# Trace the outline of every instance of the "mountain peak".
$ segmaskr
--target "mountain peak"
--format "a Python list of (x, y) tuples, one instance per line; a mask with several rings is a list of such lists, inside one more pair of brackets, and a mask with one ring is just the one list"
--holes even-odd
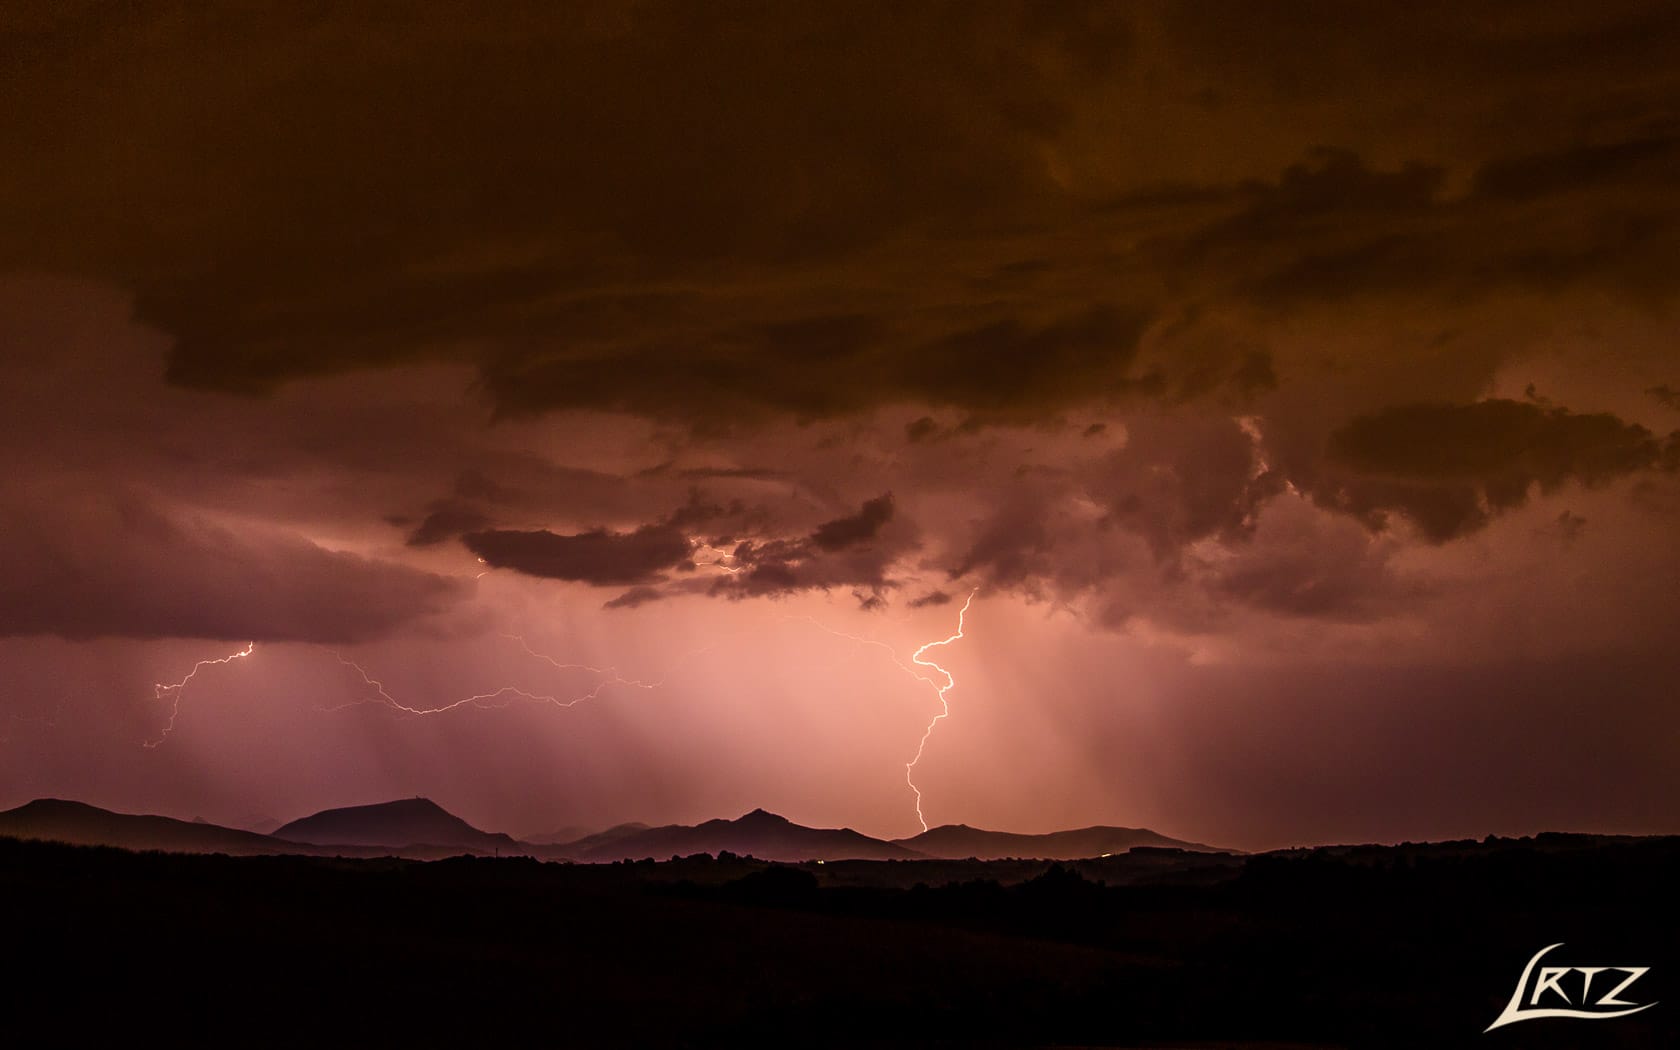
[(44, 797), (35, 799), (9, 812), (21, 814), (66, 813), (100, 813), (109, 812), (83, 802), (52, 797)]
[(320, 812), (378, 814), (408, 814), (433, 816), (437, 815), (454, 816), (441, 806), (423, 795), (413, 797), (356, 806), (338, 807)]
[(571, 859), (596, 862), (692, 855), (698, 853), (750, 855), (759, 859), (789, 862), (838, 859), (910, 859), (919, 855), (910, 848), (874, 839), (849, 829), (815, 828), (804, 826), (760, 807), (733, 819), (715, 818), (696, 825), (669, 825), (624, 833), (601, 833), (564, 846)]
[(508, 836), (481, 831), (429, 799), (419, 796), (387, 802), (325, 810), (282, 826), (273, 833), (276, 837), (323, 845), (343, 844), (397, 847), (420, 844), (469, 848), (484, 852), (516, 846)]

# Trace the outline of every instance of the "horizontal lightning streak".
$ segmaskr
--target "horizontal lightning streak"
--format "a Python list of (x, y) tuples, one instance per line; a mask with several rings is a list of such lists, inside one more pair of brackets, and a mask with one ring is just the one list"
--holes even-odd
[(336, 651), (328, 650), (341, 664), (354, 670), (366, 685), (374, 690), (374, 698), (353, 700), (347, 703), (320, 709), (329, 712), (376, 702), (404, 714), (419, 716), (437, 715), (470, 706), (485, 709), (505, 707), (520, 701), (547, 704), (562, 708), (569, 708), (597, 698), (609, 687), (616, 686), (631, 689), (652, 690), (663, 686), (671, 671), (711, 648), (707, 646), (687, 654), (664, 675), (652, 682), (623, 677), (615, 668), (563, 662), (532, 649), (521, 635), (503, 634), (506, 638), (516, 641), (527, 654), (549, 664), (557, 670), (578, 670), (605, 676), (588, 691), (569, 697), (534, 692), (512, 685), (503, 686), (491, 691), (463, 697), (436, 706), (420, 707), (405, 704), (392, 695), (382, 681), (373, 677), (364, 666)]
[(697, 547), (717, 555), (713, 561), (698, 563), (703, 567), (716, 567), (732, 575), (745, 571), (745, 567), (725, 565), (725, 561), (736, 561), (736, 555), (720, 548), (704, 543), (696, 543)]

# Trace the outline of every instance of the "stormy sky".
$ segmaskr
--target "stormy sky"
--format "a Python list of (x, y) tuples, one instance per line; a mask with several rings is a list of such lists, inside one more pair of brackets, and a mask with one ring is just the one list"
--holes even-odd
[(1668, 4), (434, 4), (414, 7), (13, 3), (0, 15), (0, 805), (45, 795), (232, 823), (424, 794), (484, 827), (534, 834), (562, 826), (696, 821), (761, 806), (806, 823), (900, 837), (921, 830), (907, 773), (949, 671), (950, 717), (938, 722), (912, 775), (928, 822), (1038, 831), (1092, 822), (1247, 848), (1541, 831), (1680, 831), (1680, 13)]

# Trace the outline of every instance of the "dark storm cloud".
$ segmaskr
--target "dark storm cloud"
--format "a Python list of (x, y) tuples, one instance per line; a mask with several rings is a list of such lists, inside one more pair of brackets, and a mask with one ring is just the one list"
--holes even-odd
[[(752, 468), (748, 467), (726, 468), (708, 467), (710, 468), (684, 468), (676, 472), (679, 477), (686, 479), (737, 479), (769, 481), (786, 479), (789, 475), (784, 471), (765, 468)], [(643, 473), (652, 474), (661, 473), (668, 469), (668, 464)]]
[(1581, 538), (1587, 526), (1587, 519), (1566, 509), (1559, 514), (1552, 524), (1551, 528), (1565, 545), (1571, 544)]
[(799, 591), (851, 587), (865, 609), (879, 608), (884, 602), (881, 593), (897, 585), (890, 573), (897, 559), (915, 550), (920, 539), (913, 525), (896, 520), (891, 493), (865, 501), (857, 513), (824, 522), (802, 537), (743, 541), (733, 548), (731, 566), (736, 570), (710, 584), (709, 593), (734, 599), (788, 594)]
[(586, 583), (597, 586), (645, 583), (660, 578), (665, 571), (689, 564), (692, 544), (682, 531), (669, 523), (659, 523), (622, 534), (599, 529), (568, 536), (548, 531), (488, 530), (469, 533), (462, 537), (467, 548), (493, 568), (507, 568), (532, 576)]
[[(1388, 126), (1392, 135), (1406, 110), (1428, 101), (1433, 107), (1414, 115), (1431, 134), (1473, 133), (1523, 140), (1556, 132), (1559, 119), (1585, 112), (1604, 120), (1646, 120), (1663, 109), (1659, 88), (1674, 82), (1674, 71), (1667, 61), (1680, 27), (1670, 6), (1649, 0), (1625, 0), (1586, 7), (1564, 0), (1471, 9), (1448, 0), (1423, 0), (1400, 8), (1372, 7), (1353, 12), (1332, 0), (1298, 0), (1286, 5), (1251, 5), (1238, 0), (1213, 0), (1195, 5), (1169, 4), (1160, 8), (1164, 29), (1179, 51), (1197, 62), (1207, 83), (1207, 105), (1229, 107), (1245, 102), (1286, 108), (1292, 102), (1323, 102), (1330, 84), (1340, 99), (1358, 98), (1365, 104), (1344, 115), (1349, 121)], [(1488, 109), (1490, 103), (1508, 98), (1527, 102)]]
[(1259, 465), (1255, 440), (1234, 420), (1224, 417), (1138, 419), (1131, 427), (1128, 446), (1103, 460), (1090, 481), (1090, 490), (1107, 509), (1107, 520), (1143, 537), (1159, 560), (1172, 560), (1185, 545), (1209, 538), (1238, 541), (1252, 528), (1257, 513), (1264, 503), (1283, 489), (1284, 479)]
[(1507, 290), (1550, 292), (1582, 285), (1646, 296), (1672, 297), (1675, 277), (1663, 263), (1680, 245), (1680, 213), (1666, 189), (1680, 174), (1680, 150), (1674, 142), (1637, 139), (1555, 154), (1498, 158), (1478, 169), (1469, 194), (1448, 194), (1445, 166), (1413, 162), (1385, 171), (1349, 150), (1318, 150), (1274, 179), (1231, 187), (1223, 193), (1228, 215), (1192, 226), (1191, 232), (1165, 232), (1145, 250), (1180, 281), (1262, 305), (1302, 304), (1395, 294), (1435, 296), (1455, 300)]
[(1068, 404), (1158, 389), (1159, 377), (1131, 374), (1138, 343), (1149, 318), (1145, 311), (1100, 303), (1067, 316), (1042, 320), (1014, 314), (976, 326), (961, 327), (926, 341), (883, 321), (865, 326), (854, 318), (812, 318), (764, 328), (748, 340), (706, 331), (672, 336), (669, 341), (621, 346), (604, 355), (556, 353), (510, 357), (487, 366), (486, 384), (502, 410), (517, 414), (564, 408), (608, 408), (669, 417), (761, 418), (770, 409), (812, 417), (860, 411), (885, 403), (903, 402), (958, 407), (1000, 419), (1035, 418)]
[(921, 347), (906, 357), (901, 365), (905, 392), (921, 401), (1009, 413), (1022, 404), (1040, 410), (1124, 391), (1139, 382), (1128, 374), (1148, 315), (1105, 303), (1078, 313), (1036, 325), (1011, 317), (951, 333)]
[[(877, 321), (868, 317), (822, 314), (725, 323), (721, 313), (693, 319), (689, 296), (661, 284), (723, 263), (784, 266), (838, 256), (909, 230), (991, 225), (1052, 184), (1039, 145), (1065, 123), (1078, 87), (1124, 59), (1132, 32), (1120, 12), (1083, 8), (864, 5), (829, 11), (769, 4), (727, 9), (659, 4), (508, 5), (464, 19), (441, 7), (392, 19), (354, 11), (308, 12), (284, 6), (228, 12), (40, 6), (14, 16), (1, 127), (15, 146), (3, 197), (32, 202), (9, 213), (6, 261), (83, 269), (139, 285), (142, 314), (178, 338), (169, 374), (181, 384), (260, 390), (288, 376), (456, 351), (461, 340), (496, 340), (486, 377), (511, 409), (536, 385), (555, 403), (618, 404), (648, 412), (695, 404), (652, 372), (614, 383), (610, 373), (647, 357), (669, 366), (684, 357), (677, 346), (599, 356), (600, 342), (630, 327), (675, 329), (689, 346), (698, 328), (718, 343), (717, 358), (676, 382), (723, 374), (688, 395), (732, 386), (730, 361), (751, 372), (753, 344), (848, 358)], [(564, 343), (567, 360), (525, 359), (520, 347)], [(783, 403), (826, 399), (815, 384), (781, 391)]]
[(120, 496), (93, 506), (80, 499), (0, 509), (8, 541), (0, 556), (0, 635), (50, 634), (72, 639), (105, 637), (241, 639), (349, 644), (372, 640), (450, 609), (471, 590), (460, 581), (350, 554), (326, 550), (298, 537), (275, 532), (234, 531), (204, 522), (175, 520), (142, 501)]
[(937, 422), (929, 416), (922, 416), (905, 425), (905, 437), (907, 441), (913, 444), (930, 440), (938, 434), (939, 430)]
[(603, 609), (633, 609), (649, 603), (661, 600), (665, 597), (664, 593), (656, 588), (644, 585), (631, 588), (604, 603)]
[(1052, 537), (1049, 519), (1055, 501), (1045, 499), (1036, 491), (1023, 492), (1019, 487), (993, 509), (961, 558), (948, 574), (953, 580), (979, 573), (995, 586), (1019, 588), (1031, 591), (1039, 579), (1054, 577), (1057, 561), (1052, 556), (1056, 546)]
[(1424, 404), (1401, 406), (1356, 418), (1330, 435), (1331, 463), (1342, 468), (1329, 490), (1318, 493), (1322, 502), (1357, 514), (1378, 525), (1385, 511), (1400, 511), (1412, 519), (1429, 539), (1441, 542), (1484, 525), (1492, 514), (1524, 505), (1532, 485), (1549, 492), (1569, 480), (1595, 486), (1640, 470), (1664, 466), (1664, 444), (1647, 429), (1608, 413), (1579, 414), (1530, 402), (1493, 399), (1468, 405)]
[(1369, 623), (1406, 606), (1423, 595), (1423, 586), (1398, 577), (1388, 562), (1392, 549), (1372, 543), (1362, 529), (1348, 520), (1326, 524), (1299, 508), (1291, 508), (1268, 519), (1269, 534), (1256, 543), (1245, 545), (1207, 581), (1209, 590), (1220, 599), (1277, 616), (1348, 623)]
[(1639, 184), (1656, 190), (1671, 187), (1680, 153), (1680, 138), (1664, 137), (1590, 145), (1492, 161), (1477, 172), (1472, 188), (1476, 197), (1530, 200), (1551, 195), (1603, 187), (1616, 188)]
[[(1140, 539), (1157, 572), (1185, 572), (1185, 550), (1208, 541), (1240, 548), (1286, 484), (1372, 524), (1398, 510), (1437, 540), (1471, 532), (1514, 501), (1524, 480), (1591, 479), (1594, 461), (1540, 458), (1462, 475), (1415, 474), (1369, 457), (1323, 461), (1328, 430), (1357, 412), (1383, 419), (1382, 396), (1347, 389), (1436, 352), (1467, 308), (1501, 295), (1605, 290), (1659, 306), (1673, 295), (1680, 231), (1675, 73), (1657, 61), (1677, 27), (1653, 9), (1586, 12), (1558, 4), (1522, 21), (1468, 16), (1448, 5), (1350, 19), (1306, 5), (1277, 11), (1057, 5), (706, 10), (655, 3), (638, 7), (504, 8), (466, 20), (426, 12), (386, 21), (356, 10), (222, 15), (94, 8), (23, 15), (0, 97), (0, 129), (21, 146), (0, 175), (1, 263), (91, 272), (135, 290), (140, 313), (170, 338), (169, 377), (195, 389), (270, 391), (288, 377), (442, 357), (471, 365), (506, 434), (555, 409), (619, 410), (695, 426), (663, 427), (654, 452), (597, 472), (508, 451), (480, 455), (438, 499), (456, 464), (392, 495), (409, 542), (423, 548), (460, 535), (488, 563), (553, 578), (645, 588), (690, 562), (685, 538), (701, 530), (739, 560), (678, 582), (730, 595), (892, 585), (894, 555), (1031, 591), (1087, 587), (1134, 564), (1099, 547)], [(1084, 425), (1092, 440), (1067, 479), (987, 480), (972, 518), (940, 523), (925, 550), (885, 505), (819, 524), (869, 488), (828, 489), (831, 477), (867, 463), (727, 446), (766, 427), (876, 410), (903, 405), (904, 459), (938, 460), (964, 442), (1009, 424)], [(1528, 348), (1513, 341), (1459, 354), (1451, 382), (1419, 378), (1417, 396), (1462, 399)], [(1357, 336), (1320, 351), (1296, 330), (1335, 309), (1405, 332), (1374, 351)], [(1266, 415), (1312, 370), (1351, 378), (1251, 439), (1228, 414)], [(398, 472), (410, 441), (389, 426), (366, 465)], [(374, 439), (298, 426), (296, 443), (353, 449)], [(1287, 607), (1259, 571), (1232, 598)], [(1529, 95), (1556, 81), (1549, 124), (1526, 120)], [(1219, 128), (1236, 135), (1211, 152), (1168, 148)], [(707, 489), (674, 518), (657, 518), (690, 481)], [(1108, 429), (1073, 408), (1125, 408)], [(259, 469), (284, 474), (286, 453), (265, 451)], [(723, 455), (684, 455), (706, 439)]]
[(1232, 376), (1232, 384), (1239, 393), (1250, 395), (1277, 387), (1278, 379), (1271, 354), (1265, 351), (1253, 351), (1244, 356)]
[(893, 518), (894, 506), (891, 494), (887, 493), (865, 502), (857, 514), (824, 522), (811, 534), (810, 541), (822, 550), (832, 552), (870, 541), (878, 535), (884, 525)]
[[(689, 487), (685, 501), (656, 520), (621, 530), (600, 526), (577, 532), (505, 527), (497, 521), (515, 517), (527, 520), (533, 511), (572, 515), (590, 506), (588, 499), (568, 502), (569, 492), (548, 499), (492, 483), (474, 472), (472, 485), (456, 487), (496, 496), (476, 503), (456, 496), (435, 502), (425, 519), (408, 535), (408, 547), (432, 546), (455, 538), (485, 565), (534, 577), (603, 586), (636, 585), (605, 604), (607, 608), (632, 608), (666, 596), (658, 587), (672, 571), (688, 573), (701, 566), (734, 567), (734, 556), (721, 548), (744, 536), (761, 537), (776, 532), (775, 515), (740, 498), (715, 497), (698, 487)], [(666, 465), (619, 480), (630, 491), (620, 493), (617, 502), (626, 507), (666, 497), (669, 485), (650, 486), (653, 481), (680, 481), (691, 476), (738, 482), (780, 478), (778, 472), (750, 469), (676, 470)], [(866, 544), (893, 517), (890, 495), (867, 502), (857, 514), (829, 521), (816, 529), (830, 552)], [(795, 541), (768, 539), (754, 549), (784, 551), (776, 560), (805, 559), (805, 548), (822, 549), (814, 534)], [(679, 589), (690, 592), (705, 589), (695, 580), (686, 580)], [(694, 554), (704, 546), (711, 549), (697, 564)]]
[(447, 502), (433, 507), (424, 518), (409, 534), (406, 541), (409, 546), (421, 547), (437, 545), (466, 532), (482, 528), (490, 524), (489, 518), (473, 507), (456, 503)]
[[(509, 521), (527, 521), (534, 517), (590, 522), (642, 517), (648, 504), (662, 503), (680, 494), (690, 478), (720, 482), (782, 479), (778, 472), (752, 469), (673, 469), (668, 462), (627, 476), (557, 465), (535, 454), (484, 456), (486, 467), (461, 472), (450, 494), (427, 504), (421, 514), (393, 514), (385, 520), (407, 530), (406, 543), (414, 547), (433, 547), (468, 533), (492, 531)], [(740, 499), (709, 499), (689, 485), (686, 501), (664, 521), (682, 529), (726, 516), (745, 523), (753, 515)]]
[[(1042, 419), (1080, 403), (1266, 392), (1279, 378), (1265, 350), (1165, 344), (1145, 362), (1138, 344), (1196, 304), (1290, 305), (1396, 293), (1442, 296), (1587, 285), (1671, 297), (1680, 212), (1668, 190), (1676, 175), (1673, 51), (1680, 23), (1659, 4), (1588, 10), (1559, 3), (1513, 15), (1469, 15), (1448, 4), (1349, 18), (1337, 9), (1056, 4), (719, 8), (653, 3), (411, 11), (398, 20), (356, 9), (250, 8), (215, 14), (155, 7), (12, 5), (0, 115), (12, 162), (0, 170), (1, 264), (97, 275), (136, 290), (141, 315), (174, 338), (169, 374), (179, 384), (258, 393), (294, 376), (442, 357), (471, 362), (504, 417), (563, 409), (614, 409), (720, 427), (790, 412), (809, 419), (904, 401), (959, 408), (984, 419)], [(1182, 143), (1229, 135), (1217, 165)], [(1127, 102), (1171, 117), (1113, 124)], [(1322, 85), (1336, 83), (1344, 104), (1324, 106)]]

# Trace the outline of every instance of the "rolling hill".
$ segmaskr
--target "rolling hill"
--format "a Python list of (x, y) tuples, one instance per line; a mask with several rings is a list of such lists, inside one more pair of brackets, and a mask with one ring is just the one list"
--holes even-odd
[(554, 849), (570, 859), (593, 862), (648, 858), (665, 859), (673, 856), (726, 851), (762, 859), (788, 861), (855, 859), (917, 859), (915, 850), (864, 835), (851, 829), (819, 829), (799, 825), (759, 808), (735, 820), (716, 819), (692, 826), (672, 825), (634, 830), (635, 825), (623, 825)]
[(974, 858), (981, 860), (1012, 858), (1058, 860), (1086, 859), (1124, 852), (1136, 846), (1175, 848), (1199, 852), (1232, 852), (1207, 845), (1173, 839), (1143, 828), (1095, 826), (1043, 834), (1022, 834), (992, 831), (956, 824), (937, 827), (912, 837), (893, 840), (895, 844), (929, 857), (948, 859)]
[(532, 852), (529, 846), (507, 835), (482, 831), (427, 799), (414, 798), (369, 805), (330, 809), (284, 824), (274, 832), (274, 837), (324, 846), (371, 846), (398, 849), (420, 846), (445, 847), (467, 852), (513, 854)]
[(274, 837), (198, 821), (185, 821), (167, 817), (117, 813), (79, 802), (50, 798), (38, 799), (11, 810), (0, 812), (0, 835), (24, 839), (40, 839), (79, 845), (102, 845), (128, 849), (251, 855), (291, 853), (318, 854), (326, 851), (304, 844), (284, 841)]

